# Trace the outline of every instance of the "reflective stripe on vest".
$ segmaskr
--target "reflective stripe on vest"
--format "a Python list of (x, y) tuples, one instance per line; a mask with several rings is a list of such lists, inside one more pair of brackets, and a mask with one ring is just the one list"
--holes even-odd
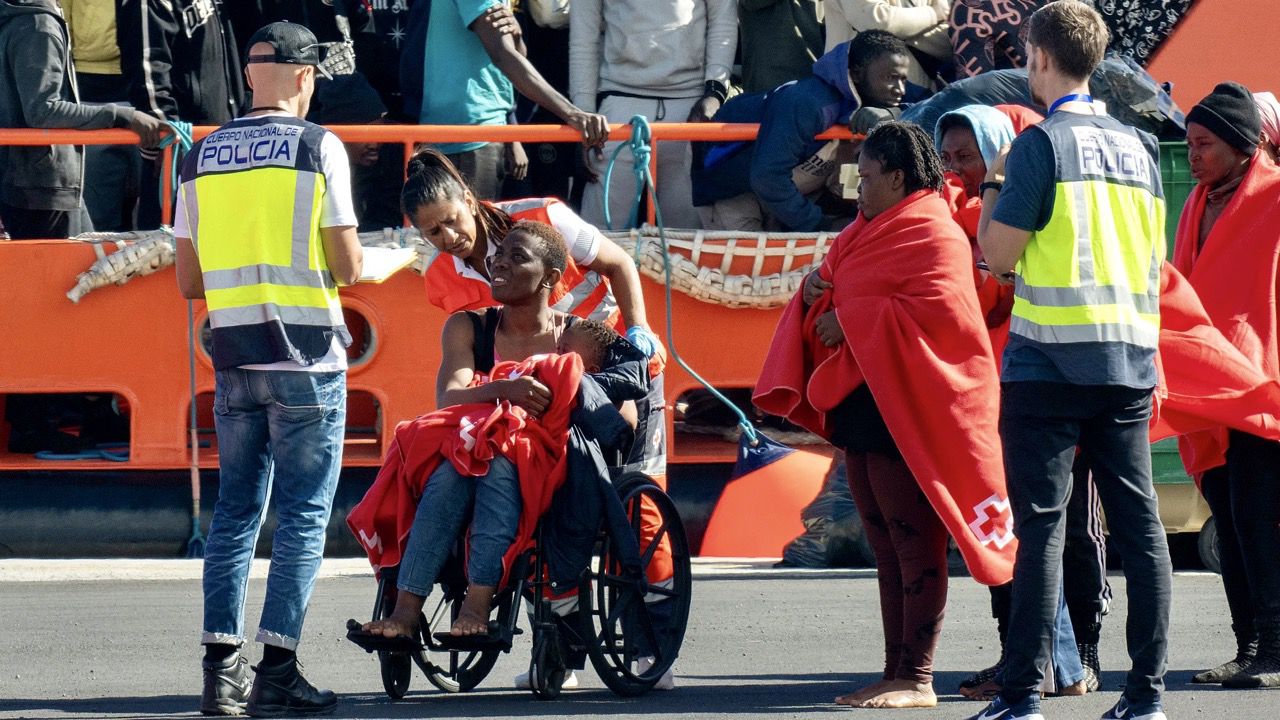
[(307, 366), (327, 353), (334, 335), (349, 345), (337, 289), (325, 260), (319, 225), (326, 184), (320, 163), (320, 143), (326, 132), (320, 127), (288, 118), (270, 117), (258, 122), (239, 121), (217, 130), (194, 149), (183, 169), (183, 192), (195, 200), (190, 218), (194, 245), (200, 262), (214, 341), (215, 366), (219, 368), (291, 359)]
[(1081, 124), (1080, 117), (1060, 112), (1041, 126), (1053, 142), (1057, 168), (1053, 212), (1046, 226), (1033, 234), (1018, 264), (1010, 332), (1039, 343), (1121, 342), (1147, 348), (1156, 348), (1159, 330), (1159, 277), (1165, 251), (1164, 232), (1165, 210), (1157, 166), (1137, 133), (1116, 123), (1114, 128)]

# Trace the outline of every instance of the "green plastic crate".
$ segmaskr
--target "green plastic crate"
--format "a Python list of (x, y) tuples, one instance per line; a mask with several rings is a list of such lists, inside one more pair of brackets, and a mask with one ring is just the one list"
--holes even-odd
[(1186, 142), (1162, 142), (1160, 146), (1160, 168), (1167, 212), (1166, 221), (1166, 232), (1168, 253), (1167, 258), (1172, 258), (1177, 228), (1182, 209), (1196, 183), (1191, 174), (1187, 154)]

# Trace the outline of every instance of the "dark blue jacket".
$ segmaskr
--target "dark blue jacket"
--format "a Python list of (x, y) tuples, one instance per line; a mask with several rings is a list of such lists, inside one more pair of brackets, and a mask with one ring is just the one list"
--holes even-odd
[(716, 122), (760, 122), (757, 142), (717, 144), (706, 151), (706, 164), (700, 167), (695, 162), (694, 205), (707, 205), (748, 192), (755, 192), (769, 215), (790, 231), (811, 231), (819, 228), (823, 220), (822, 210), (797, 190), (792, 180), (792, 171), (821, 148), (825, 141), (814, 140), (814, 136), (833, 125), (847, 123), (858, 103), (848, 77), (848, 43), (841, 43), (814, 63), (812, 76), (780, 87), (768, 93), (741, 95), (727, 102), (715, 116)]
[(619, 338), (611, 348), (603, 371), (583, 376), (579, 387), (579, 403), (572, 413), (567, 455), (566, 482), (557, 490), (547, 513), (542, 520), (543, 546), (553, 592), (562, 593), (574, 586), (590, 562), (597, 533), (603, 521), (615, 543), (615, 551), (626, 566), (639, 570), (639, 552), (635, 537), (613, 486), (606, 457), (622, 456), (636, 435), (613, 406), (615, 402), (644, 399), (649, 387), (647, 358), (624, 339)]

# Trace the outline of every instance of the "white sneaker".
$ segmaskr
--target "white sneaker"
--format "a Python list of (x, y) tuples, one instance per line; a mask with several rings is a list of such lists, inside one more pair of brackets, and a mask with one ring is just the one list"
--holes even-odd
[[(531, 685), (530, 674), (526, 671), (515, 676), (514, 681), (514, 685), (516, 689), (531, 689)], [(579, 681), (574, 670), (570, 670), (561, 687), (562, 690), (574, 690), (579, 688)]]
[[(653, 687), (653, 689), (667, 691), (675, 689), (674, 672), (672, 667), (665, 672)], [(651, 656), (637, 658), (636, 665), (637, 674), (642, 675), (655, 665), (655, 658)]]

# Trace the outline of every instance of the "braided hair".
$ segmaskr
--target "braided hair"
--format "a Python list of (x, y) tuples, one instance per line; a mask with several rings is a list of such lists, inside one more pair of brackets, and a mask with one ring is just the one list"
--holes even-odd
[(900, 121), (888, 121), (878, 125), (867, 135), (860, 152), (880, 162), (885, 172), (900, 170), (904, 173), (904, 189), (907, 195), (923, 189), (942, 190), (944, 171), (941, 160), (934, 147), (933, 141), (920, 126), (913, 123)]
[[(406, 181), (401, 193), (402, 212), (411, 218), (422, 207), (436, 202), (453, 200), (464, 201), (470, 193), (469, 185), (448, 157), (434, 148), (424, 147), (415, 152), (408, 164)], [(493, 205), (483, 202), (476, 202), (476, 222), (480, 235), (488, 242), (497, 242), (507, 234), (514, 222), (510, 215)]]

